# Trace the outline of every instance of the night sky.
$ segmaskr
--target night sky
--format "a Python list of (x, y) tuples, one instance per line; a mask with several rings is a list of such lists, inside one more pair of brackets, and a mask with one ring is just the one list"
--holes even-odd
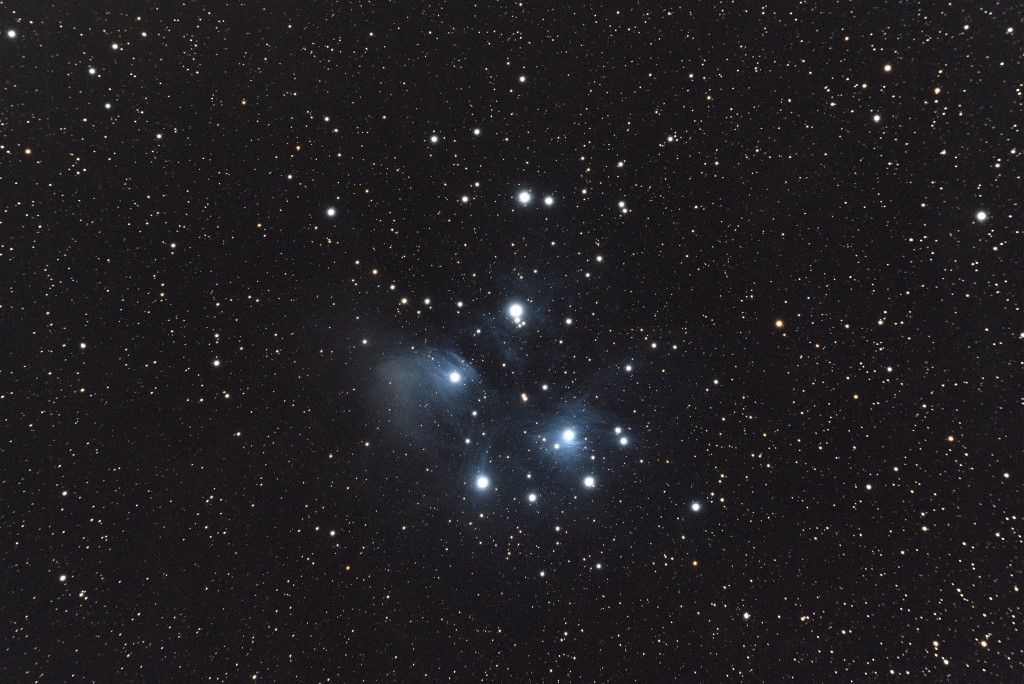
[(1024, 680), (1024, 254), (1024, 11), (1016, 0), (816, 3), (726, 1), (616, 7), (607, 3), (341, 3), (0, 2), (0, 324), (0, 679), (11, 682), (118, 681), (1017, 682)]

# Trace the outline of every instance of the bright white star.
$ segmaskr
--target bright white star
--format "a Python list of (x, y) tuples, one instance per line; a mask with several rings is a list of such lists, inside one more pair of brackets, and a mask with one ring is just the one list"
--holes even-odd
[(532, 195), (529, 191), (523, 190), (518, 195), (518, 200), (522, 205), (526, 205), (530, 203), (532, 199)]
[(573, 442), (576, 438), (576, 434), (574, 430), (570, 429), (565, 429), (562, 434), (562, 439), (566, 442)]
[(508, 312), (510, 316), (514, 319), (520, 319), (524, 314), (524, 308), (521, 304), (515, 303), (509, 307)]
[(490, 485), (489, 478), (481, 474), (476, 480), (476, 487), (481, 490), (487, 489)]
[(595, 487), (596, 481), (593, 476), (586, 476), (583, 481), (583, 483), (587, 488), (591, 488)]
[(462, 378), (461, 373), (455, 371), (450, 372), (448, 377), (451, 383), (457, 383), (461, 382)]

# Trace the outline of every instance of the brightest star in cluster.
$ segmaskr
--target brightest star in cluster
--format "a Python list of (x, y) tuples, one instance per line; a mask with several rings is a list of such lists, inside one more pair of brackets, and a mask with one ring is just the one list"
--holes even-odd
[(523, 190), (518, 195), (518, 200), (522, 205), (526, 205), (530, 203), (532, 199), (532, 195), (529, 191)]
[(988, 217), (987, 212), (983, 211), (978, 211), (976, 215), (976, 219), (980, 222), (984, 222)]
[(563, 441), (568, 442), (573, 442), (576, 438), (576, 432), (572, 429), (567, 429), (563, 431), (562, 436)]
[(586, 476), (583, 481), (584, 487), (591, 488), (595, 487), (596, 481), (593, 476)]
[(533, 503), (537, 501), (537, 494), (533, 493), (529, 493), (527, 498), (530, 503)]
[(515, 303), (510, 305), (508, 311), (509, 314), (512, 318), (517, 320), (522, 318), (524, 314), (524, 308), (521, 304)]
[(490, 482), (488, 477), (481, 475), (476, 480), (476, 487), (481, 490), (485, 490), (490, 486)]
[(698, 502), (693, 502), (690, 506), (691, 511), (695, 512), (699, 512), (701, 509), (701, 504)]
[(460, 383), (462, 379), (461, 373), (454, 371), (450, 372), (448, 377), (450, 382), (454, 384)]
[(547, 206), (552, 206), (554, 203), (554, 197), (549, 195), (544, 198), (544, 204)]
[(332, 218), (336, 216), (336, 209), (333, 207), (329, 207), (326, 211), (327, 216)]

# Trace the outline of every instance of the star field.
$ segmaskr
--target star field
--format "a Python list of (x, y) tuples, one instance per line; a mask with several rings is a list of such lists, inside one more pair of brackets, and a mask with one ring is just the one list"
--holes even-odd
[(104, 3), (0, 5), (0, 51), (6, 83), (0, 109), (0, 319), (6, 336), (0, 371), (2, 581), (0, 675), (3, 681), (1015, 682), (1024, 678), (1024, 471), (1024, 240), (1020, 222), (1024, 135), (1024, 11), (1011, 1), (968, 3), (696, 3), (675, 5), (299, 3)]

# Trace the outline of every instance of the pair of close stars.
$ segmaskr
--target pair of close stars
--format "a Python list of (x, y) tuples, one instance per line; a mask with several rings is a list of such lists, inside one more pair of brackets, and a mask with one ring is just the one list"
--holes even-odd
[[(527, 190), (523, 190), (518, 193), (517, 199), (521, 205), (526, 206), (530, 204), (533, 200), (533, 196), (531, 192)], [(554, 203), (554, 196), (548, 195), (544, 197), (543, 202), (545, 206), (552, 206)]]

